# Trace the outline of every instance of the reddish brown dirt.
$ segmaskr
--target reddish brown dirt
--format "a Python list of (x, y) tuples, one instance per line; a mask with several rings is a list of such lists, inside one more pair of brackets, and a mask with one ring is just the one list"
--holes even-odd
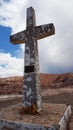
[[(66, 88), (70, 87), (73, 88), (73, 73), (68, 73), (64, 74), (40, 74), (41, 89), (42, 91), (50, 88), (55, 88), (53, 89), (58, 88)], [(0, 82), (0, 95), (4, 95), (9, 94), (7, 95), (14, 94), (22, 94), (22, 89), (23, 81), (23, 77), (17, 76), (19, 77), (14, 77), (4, 78), (2, 79), (1, 77)]]
[(63, 115), (67, 108), (68, 107), (64, 104), (57, 104), (43, 103), (43, 110), (41, 112), (34, 114), (26, 114), (22, 115), (20, 114), (20, 110), (22, 106), (22, 104), (12, 105), (14, 106), (8, 106), (10, 107), (0, 109), (0, 115), (1, 119), (3, 119), (19, 122), (23, 122), (35, 124), (40, 124), (44, 126), (49, 127), (58, 123)]
[[(22, 94), (22, 89), (23, 81), (23, 77), (17, 76), (19, 77), (15, 76), (17, 77), (2, 78), (0, 80), (0, 95), (4, 95), (9, 94), (7, 95), (12, 94)], [(44, 89), (42, 88), (47, 89), (49, 86), (50, 88), (50, 84), (57, 78), (57, 75), (53, 74), (40, 74), (40, 76), (41, 88)]]

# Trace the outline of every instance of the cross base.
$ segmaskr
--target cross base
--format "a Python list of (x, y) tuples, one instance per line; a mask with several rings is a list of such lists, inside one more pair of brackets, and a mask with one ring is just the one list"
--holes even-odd
[(20, 111), (21, 116), (22, 115), (27, 114), (39, 114), (37, 107), (38, 106), (34, 103), (29, 107), (23, 107), (23, 105)]
[(20, 115), (19, 110), (21, 109), (22, 103), (20, 104), (14, 105), (14, 104), (10, 106), (6, 107), (2, 109), (0, 109), (0, 130), (6, 130), (8, 127), (8, 130), (31, 130), (29, 129), (34, 130), (57, 130), (55, 127), (54, 129), (52, 125), (54, 124), (54, 125), (58, 124), (58, 123), (66, 110), (67, 106), (64, 104), (55, 104), (45, 103), (41, 104), (43, 105), (43, 111), (41, 112), (38, 113), (40, 114), (30, 114)]

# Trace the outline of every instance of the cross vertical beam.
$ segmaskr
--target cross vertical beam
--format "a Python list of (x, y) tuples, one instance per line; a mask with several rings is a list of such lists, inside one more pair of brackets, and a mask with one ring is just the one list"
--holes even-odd
[(31, 7), (32, 8), (28, 8), (27, 11), (27, 37), (25, 47), (25, 64), (24, 68), (25, 72), (24, 78), (23, 93), (23, 104), (24, 108), (26, 107), (28, 108), (33, 105), (35, 106), (36, 110), (40, 111), (42, 109), (41, 102), (40, 88), (39, 73), (39, 62), (38, 51), (38, 47), (37, 42), (33, 36), (32, 35), (32, 28), (36, 26), (35, 16), (35, 12), (33, 8)]

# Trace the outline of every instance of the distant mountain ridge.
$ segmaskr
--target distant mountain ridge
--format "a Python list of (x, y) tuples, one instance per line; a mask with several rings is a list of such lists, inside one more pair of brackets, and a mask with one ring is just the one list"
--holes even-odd
[[(44, 89), (55, 88), (68, 87), (70, 87), (68, 86), (73, 87), (73, 73), (58, 74), (45, 74), (41, 73), (40, 76), (41, 90), (43, 89), (46, 90)], [(5, 78), (1, 78), (0, 81), (0, 95), (7, 94), (22, 94), (22, 89), (23, 81), (23, 77), (21, 76), (15, 76), (13, 77)]]

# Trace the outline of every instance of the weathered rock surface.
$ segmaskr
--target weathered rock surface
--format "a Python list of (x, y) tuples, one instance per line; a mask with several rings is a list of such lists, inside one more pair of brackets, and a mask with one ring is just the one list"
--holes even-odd
[(67, 73), (65, 74), (60, 74), (53, 83), (56, 87), (58, 87), (62, 86), (62, 87), (66, 86), (67, 87), (73, 85), (73, 73)]
[[(69, 87), (73, 88), (73, 73), (68, 73), (64, 74), (40, 74), (41, 87), (41, 91), (42, 90), (50, 88), (64, 88)], [(11, 94), (22, 94), (22, 89), (23, 81), (23, 77), (21, 76), (14, 76), (16, 77), (2, 78), (0, 80), (0, 95)]]
[(22, 86), (22, 79), (24, 78), (19, 76), (17, 77), (1, 78), (0, 81), (0, 95), (9, 94), (21, 94)]

